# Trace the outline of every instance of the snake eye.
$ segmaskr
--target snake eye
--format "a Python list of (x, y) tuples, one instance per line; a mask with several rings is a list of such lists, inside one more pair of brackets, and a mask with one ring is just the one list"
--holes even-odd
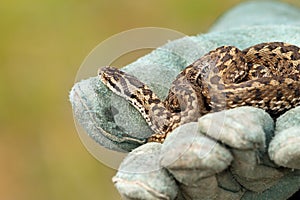
[(116, 74), (112, 74), (112, 76), (115, 81), (119, 81), (119, 76)]

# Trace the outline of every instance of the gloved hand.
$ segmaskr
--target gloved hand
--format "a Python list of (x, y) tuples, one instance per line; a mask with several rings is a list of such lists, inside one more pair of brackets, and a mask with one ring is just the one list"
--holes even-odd
[[(249, 107), (242, 107), (229, 110), (205, 115), (196, 122), (186, 124), (174, 130), (167, 138), (163, 144), (153, 143), (147, 143), (134, 150), (125, 158), (113, 180), (117, 188), (123, 196), (129, 199), (243, 199), (286, 199), (299, 188), (300, 180), (300, 170), (289, 169), (289, 167), (300, 169), (299, 160), (299, 146), (300, 130), (298, 125), (300, 121), (300, 107), (291, 110), (279, 118), (276, 124), (276, 134), (271, 143), (269, 150), (272, 159), (277, 163), (288, 168), (280, 167), (269, 159), (268, 150), (269, 143), (274, 134), (274, 123), (272, 119), (267, 113), (260, 109)], [(286, 129), (282, 133), (280, 130), (284, 123)], [(281, 134), (285, 134), (285, 138), (282, 138)]]
[[(112, 179), (123, 197), (130, 199), (255, 199), (286, 199), (300, 188), (300, 126), (300, 108), (289, 111), (274, 122), (269, 115), (260, 109), (245, 107), (205, 115), (196, 122), (184, 125), (174, 130), (167, 138), (163, 144), (153, 143), (143, 144), (152, 132), (140, 114), (122, 98), (115, 95), (103, 85), (96, 76), (73, 85), (70, 98), (75, 116), (88, 135), (102, 146), (115, 151), (130, 152), (120, 166), (117, 175)], [(223, 45), (232, 45), (242, 49), (262, 42), (277, 41), (285, 42), (300, 46), (300, 11), (290, 6), (276, 2), (256, 2), (243, 3), (224, 15), (213, 27), (210, 33), (193, 37), (186, 37), (169, 43), (124, 68), (124, 70), (138, 77), (146, 83), (162, 98), (166, 96), (171, 83), (180, 71), (201, 56), (211, 50)]]

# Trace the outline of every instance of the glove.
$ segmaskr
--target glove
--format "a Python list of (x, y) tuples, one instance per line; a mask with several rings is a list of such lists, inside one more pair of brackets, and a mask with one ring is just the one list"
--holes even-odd
[[(205, 115), (196, 122), (186, 124), (174, 130), (167, 138), (163, 144), (145, 142), (152, 132), (140, 114), (122, 98), (115, 95), (102, 84), (98, 77), (92, 77), (75, 84), (70, 93), (70, 99), (75, 116), (79, 123), (90, 137), (100, 145), (108, 149), (121, 152), (130, 152), (120, 165), (119, 170), (113, 180), (122, 197), (129, 199), (286, 199), (300, 188), (300, 144), (299, 124), (300, 120), (299, 108), (293, 109), (279, 117), (275, 123), (269, 115), (260, 109), (245, 107)], [(182, 69), (209, 51), (223, 45), (232, 45), (242, 49), (262, 42), (275, 41), (281, 41), (300, 46), (300, 11), (290, 6), (276, 2), (259, 2), (255, 1), (241, 4), (224, 15), (211, 29), (207, 34), (182, 38), (169, 43), (122, 69), (136, 76), (152, 88), (162, 100), (166, 96), (171, 83)]]

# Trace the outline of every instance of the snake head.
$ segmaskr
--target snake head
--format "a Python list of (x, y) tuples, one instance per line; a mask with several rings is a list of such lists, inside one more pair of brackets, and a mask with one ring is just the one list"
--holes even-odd
[(116, 68), (108, 66), (104, 66), (106, 67), (103, 67), (98, 70), (98, 74), (102, 82), (109, 87), (114, 87), (116, 86), (116, 82), (118, 82), (123, 74), (124, 73)]

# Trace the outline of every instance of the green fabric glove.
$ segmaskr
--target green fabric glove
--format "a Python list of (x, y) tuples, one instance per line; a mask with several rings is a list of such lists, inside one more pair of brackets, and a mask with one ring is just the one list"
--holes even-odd
[[(93, 77), (75, 84), (70, 93), (70, 98), (75, 116), (88, 135), (103, 147), (116, 151), (130, 152), (119, 167), (119, 170), (113, 180), (122, 197), (130, 199), (286, 199), (300, 188), (300, 108), (293, 109), (282, 115), (275, 123), (264, 110), (248, 107), (243, 107), (206, 115), (200, 118), (198, 123), (194, 122), (182, 126), (173, 131), (163, 144), (153, 143), (143, 143), (153, 133), (140, 114), (122, 98), (115, 95), (103, 85), (97, 77)], [(209, 33), (196, 36), (186, 37), (170, 42), (122, 69), (128, 73), (134, 75), (144, 82), (161, 98), (165, 98), (172, 82), (182, 69), (209, 51), (223, 45), (232, 45), (242, 49), (263, 42), (280, 41), (300, 46), (300, 10), (279, 2), (262, 2), (256, 1), (241, 4), (224, 15), (219, 20), (211, 29)]]

